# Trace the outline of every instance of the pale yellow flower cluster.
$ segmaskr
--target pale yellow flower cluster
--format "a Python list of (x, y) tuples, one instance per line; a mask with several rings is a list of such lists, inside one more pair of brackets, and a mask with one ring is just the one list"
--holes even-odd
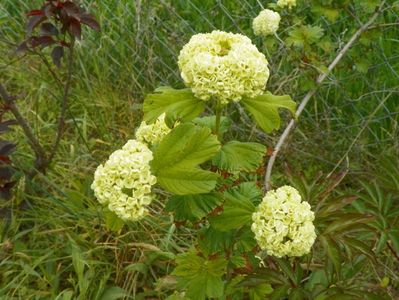
[(167, 125), (165, 122), (165, 113), (164, 113), (152, 124), (147, 124), (144, 120), (139, 127), (136, 132), (136, 137), (138, 141), (151, 145), (157, 144), (161, 141), (163, 137), (167, 135), (171, 130)]
[(255, 35), (260, 36), (266, 36), (275, 34), (277, 32), (281, 18), (279, 14), (279, 13), (273, 11), (268, 9), (264, 9), (253, 21), (253, 30)]
[(156, 182), (156, 177), (151, 174), (150, 166), (150, 162), (153, 158), (152, 152), (148, 148), (146, 144), (136, 140), (129, 140), (123, 147), (123, 148), (112, 153), (108, 160), (104, 165), (100, 165), (95, 172), (94, 181), (91, 186), (99, 202), (103, 204), (107, 204), (109, 209), (114, 212), (122, 219), (137, 221), (144, 217), (148, 211), (146, 207), (152, 202), (153, 198), (151, 192), (151, 188)]
[(297, 5), (296, 0), (278, 0), (277, 5), (282, 8), (287, 7), (290, 9), (291, 9)]
[(221, 31), (213, 31), (212, 33), (200, 34), (194, 35), (181, 51), (179, 56), (178, 63), (182, 77), (186, 85), (191, 88), (194, 94), (199, 98), (206, 101), (213, 97), (221, 101), (222, 104), (226, 104), (231, 101), (238, 101), (243, 97), (255, 97), (263, 93), (269, 76), (268, 62), (263, 54), (259, 52), (255, 45), (253, 45), (250, 39), (244, 35), (229, 33)]
[(314, 216), (310, 206), (307, 202), (301, 202), (301, 197), (298, 191), (292, 187), (288, 186), (283, 186), (276, 190), (268, 192), (252, 217), (253, 223), (251, 228), (259, 245), (262, 250), (266, 250), (267, 254), (278, 257), (287, 256), (301, 256), (309, 253), (316, 237), (315, 228), (313, 224)]

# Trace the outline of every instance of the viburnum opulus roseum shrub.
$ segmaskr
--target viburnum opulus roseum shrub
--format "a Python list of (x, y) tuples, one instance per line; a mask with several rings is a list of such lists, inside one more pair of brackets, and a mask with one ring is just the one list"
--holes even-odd
[[(195, 233), (192, 247), (177, 255), (171, 254), (175, 268), (170, 276), (176, 281), (168, 299), (265, 299), (270, 296), (274, 299), (312, 299), (317, 296), (339, 295), (342, 290), (329, 290), (329, 282), (335, 282), (332, 278), (342, 279), (339, 256), (340, 246), (336, 240), (348, 217), (330, 193), (338, 182), (326, 180), (326, 185), (302, 185), (306, 187), (326, 187), (310, 199), (303, 197), (308, 190), (300, 192), (290, 185), (264, 192), (262, 184), (264, 159), (267, 152), (266, 146), (259, 143), (233, 139), (229, 133), (235, 131), (229, 113), (239, 105), (267, 135), (280, 127), (279, 109), (295, 114), (296, 104), (289, 95), (273, 95), (266, 87), (270, 73), (267, 59), (245, 35), (215, 30), (210, 33), (195, 34), (182, 49), (177, 60), (186, 89), (161, 87), (145, 97), (143, 107), (144, 119), (131, 141), (111, 155), (108, 161), (97, 169), (92, 187), (98, 200), (125, 221), (137, 221), (147, 217), (152, 200), (156, 197), (166, 202), (164, 209), (177, 225), (189, 228)], [(278, 29), (281, 15), (266, 9), (252, 23), (256, 34), (262, 36), (273, 35)], [(366, 255), (370, 254), (361, 241), (347, 236), (345, 249), (353, 254), (359, 251)], [(363, 224), (367, 218), (360, 214), (351, 213), (352, 225)], [(295, 6), (295, 1), (278, 1), (277, 6), (291, 8)], [(327, 252), (327, 258), (315, 265), (314, 260), (321, 258)], [(327, 286), (324, 290), (317, 290), (318, 284)], [(318, 239), (318, 254), (313, 250)]]
[[(155, 195), (151, 188), (156, 184), (171, 195), (165, 208), (176, 215), (176, 220), (188, 222), (203, 222), (209, 230), (223, 231), (240, 230), (249, 242), (236, 255), (249, 252), (257, 265), (254, 250), (258, 239), (261, 248), (269, 249), (271, 255), (281, 256), (286, 254), (301, 255), (307, 253), (313, 241), (309, 240), (300, 248), (298, 243), (305, 243), (295, 230), (301, 231), (301, 220), (292, 216), (292, 206), (286, 211), (276, 212), (277, 215), (286, 213), (286, 233), (282, 233), (268, 244), (257, 233), (267, 232), (268, 226), (258, 214), (256, 207), (261, 200), (261, 191), (256, 181), (257, 171), (262, 165), (266, 150), (265, 146), (257, 143), (233, 140), (225, 141), (223, 137), (229, 128), (228, 117), (223, 114), (227, 106), (234, 102), (241, 103), (259, 126), (266, 132), (271, 132), (280, 126), (279, 108), (286, 108), (293, 114), (296, 106), (289, 96), (276, 96), (264, 90), (269, 77), (268, 61), (247, 36), (219, 31), (209, 33), (194, 35), (181, 51), (178, 62), (183, 80), (188, 88), (179, 90), (164, 86), (146, 97), (144, 104), (144, 120), (136, 131), (135, 140), (131, 140), (120, 150), (115, 151), (106, 163), (98, 167), (92, 187), (98, 200), (122, 219), (134, 221), (142, 219), (148, 212), (148, 207)], [(219, 297), (222, 293), (222, 280), (227, 264), (226, 258), (220, 258), (223, 273), (215, 279), (214, 287), (197, 294), (192, 285), (197, 285), (200, 277), (212, 271), (191, 269), (197, 273), (192, 280), (186, 280), (182, 272), (186, 255), (190, 261), (197, 251), (206, 254), (201, 260), (207, 261), (206, 255), (214, 254), (202, 246), (179, 257), (175, 274), (182, 279), (183, 288), (195, 299), (206, 297)], [(285, 238), (293, 240), (294, 248), (280, 253), (270, 250), (278, 244), (290, 248), (289, 244), (283, 242)], [(206, 104), (214, 111), (213, 115), (203, 116)], [(256, 238), (250, 229), (254, 217), (253, 229), (257, 234)], [(290, 204), (302, 207), (301, 203), (286, 201)], [(221, 214), (212, 213), (219, 207)], [(303, 227), (309, 227), (304, 219)], [(247, 177), (249, 182), (244, 182), (243, 177)], [(307, 217), (306, 221), (311, 223), (312, 219)], [(203, 208), (201, 202), (206, 202)]]
[[(231, 141), (222, 146), (221, 122), (226, 120), (222, 113), (223, 109), (231, 102), (242, 102), (264, 130), (268, 132), (279, 127), (278, 108), (286, 108), (294, 113), (295, 103), (287, 96), (275, 96), (264, 90), (269, 76), (268, 63), (264, 55), (260, 52), (247, 36), (219, 31), (210, 33), (194, 35), (181, 51), (178, 62), (183, 80), (190, 89), (178, 90), (167, 87), (162, 88), (156, 93), (148, 96), (144, 104), (145, 119), (136, 131), (136, 140), (131, 141), (120, 150), (116, 151), (105, 164), (100, 166), (96, 172), (93, 188), (99, 201), (108, 204), (108, 208), (125, 219), (136, 220), (144, 216), (143, 210), (137, 207), (137, 213), (122, 214), (123, 207), (129, 210), (128, 206), (136, 192), (132, 185), (140, 178), (145, 184), (154, 181), (139, 173), (142, 169), (146, 175), (150, 167), (160, 186), (176, 195), (186, 195), (210, 193), (218, 190), (219, 172), (225, 170), (239, 177), (241, 171), (252, 172), (262, 165), (265, 148), (262, 144)], [(213, 107), (216, 115), (203, 118), (197, 118), (204, 110), (206, 103)], [(218, 172), (203, 169), (199, 166), (211, 159), (212, 164), (218, 168)], [(128, 153), (126, 147), (135, 141), (134, 153)], [(137, 205), (148, 205), (150, 201), (141, 202), (136, 199)], [(166, 119), (175, 126), (168, 127)], [(133, 174), (137, 174), (137, 179), (131, 180)], [(112, 195), (112, 186), (117, 193)], [(147, 194), (149, 190), (145, 188)]]

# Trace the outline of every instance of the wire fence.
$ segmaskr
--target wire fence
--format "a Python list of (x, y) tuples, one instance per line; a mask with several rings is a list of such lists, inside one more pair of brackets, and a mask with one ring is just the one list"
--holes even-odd
[[(80, 75), (89, 87), (92, 83), (105, 84), (130, 94), (137, 99), (161, 85), (182, 86), (177, 64), (177, 57), (181, 48), (193, 34), (217, 29), (245, 34), (251, 37), (261, 50), (266, 53), (271, 66), (271, 75), (267, 88), (273, 92), (290, 94), (296, 101), (300, 101), (307, 89), (303, 85), (307, 73), (300, 69), (287, 67), (286, 57), (289, 49), (282, 44), (273, 53), (269, 52), (268, 44), (258, 38), (252, 38), (251, 21), (270, 1), (248, 0), (237, 1), (163, 0), (147, 1), (143, 0), (99, 1), (88, 1), (84, 4), (95, 12), (102, 26), (102, 33), (85, 33), (83, 41), (79, 45), (79, 63), (82, 69)], [(338, 67), (323, 84), (307, 109), (291, 141), (293, 145), (287, 151), (299, 152), (312, 159), (316, 159), (333, 166), (344, 156), (358, 157), (360, 152), (398, 145), (399, 135), (399, 49), (398, 45), (399, 23), (398, 9), (387, 4), (384, 12), (377, 22), (374, 30), (366, 33), (366, 39), (358, 41), (364, 48), (353, 48), (343, 62), (345, 67)], [(324, 29), (324, 35), (331, 38), (333, 45), (329, 59), (333, 58), (348, 38), (372, 13), (356, 10), (350, 5), (352, 14), (344, 14), (333, 22), (318, 14), (313, 21)], [(0, 35), (6, 40), (14, 42), (21, 39), (26, 12), (42, 1), (0, 0)], [(280, 34), (290, 30), (309, 9), (310, 1), (304, 1), (293, 17), (288, 11), (282, 12), (283, 24)], [(9, 50), (2, 46), (0, 64), (5, 66), (10, 59)], [(279, 133), (267, 137), (267, 142), (271, 147)], [(304, 69), (316, 69), (321, 67), (304, 63)], [(365, 50), (367, 61), (358, 59), (364, 55), (355, 52)]]

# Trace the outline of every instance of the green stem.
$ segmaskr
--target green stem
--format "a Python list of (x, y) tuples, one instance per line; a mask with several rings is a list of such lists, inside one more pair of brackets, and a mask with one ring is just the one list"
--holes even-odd
[(219, 100), (217, 100), (215, 111), (216, 116), (215, 125), (215, 132), (214, 132), (217, 137), (220, 138), (220, 130), (221, 118), (222, 108), (221, 104)]

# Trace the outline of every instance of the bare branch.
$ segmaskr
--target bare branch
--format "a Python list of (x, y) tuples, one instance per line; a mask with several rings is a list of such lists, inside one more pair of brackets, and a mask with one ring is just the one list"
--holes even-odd
[(24, 132), (25, 136), (27, 137), (28, 141), (36, 156), (36, 161), (35, 166), (39, 171), (44, 171), (43, 166), (45, 166), (47, 161), (46, 157), (45, 152), (37, 138), (35, 136), (27, 122), (20, 112), (15, 102), (15, 97), (8, 94), (6, 90), (2, 84), (0, 84), (0, 95), (4, 102), (8, 107), (21, 127)]
[(32, 50), (32, 53), (38, 55), (50, 73), (51, 75), (60, 87), (64, 86), (63, 85), (63, 84), (51, 66), (49, 62), (45, 56), (46, 55), (44, 55), (38, 51), (36, 51)]
[(280, 137), (274, 149), (273, 153), (268, 162), (267, 167), (265, 172), (264, 187), (265, 192), (270, 189), (270, 180), (273, 167), (278, 154), (285, 143), (289, 135), (293, 129), (296, 123), (295, 119), (299, 117), (310, 100), (314, 95), (318, 89), (321, 84), (327, 77), (341, 60), (347, 52), (349, 50), (362, 34), (365, 31), (372, 25), (380, 14), (384, 5), (386, 1), (384, 0), (377, 11), (370, 17), (369, 21), (361, 26), (350, 39), (342, 49), (337, 55), (333, 61), (329, 66), (327, 71), (322, 74), (318, 77), (316, 82), (316, 86), (308, 92), (302, 100), (296, 111), (295, 118), (291, 119), (291, 120)]
[(58, 124), (58, 128), (57, 132), (56, 139), (52, 148), (48, 161), (49, 165), (51, 163), (57, 151), (64, 132), (65, 126), (65, 120), (68, 104), (69, 92), (71, 84), (72, 78), (73, 69), (74, 51), (74, 39), (73, 39), (69, 48), (68, 67), (67, 65), (68, 70), (66, 82), (65, 81), (63, 96), (61, 100), (61, 109)]

